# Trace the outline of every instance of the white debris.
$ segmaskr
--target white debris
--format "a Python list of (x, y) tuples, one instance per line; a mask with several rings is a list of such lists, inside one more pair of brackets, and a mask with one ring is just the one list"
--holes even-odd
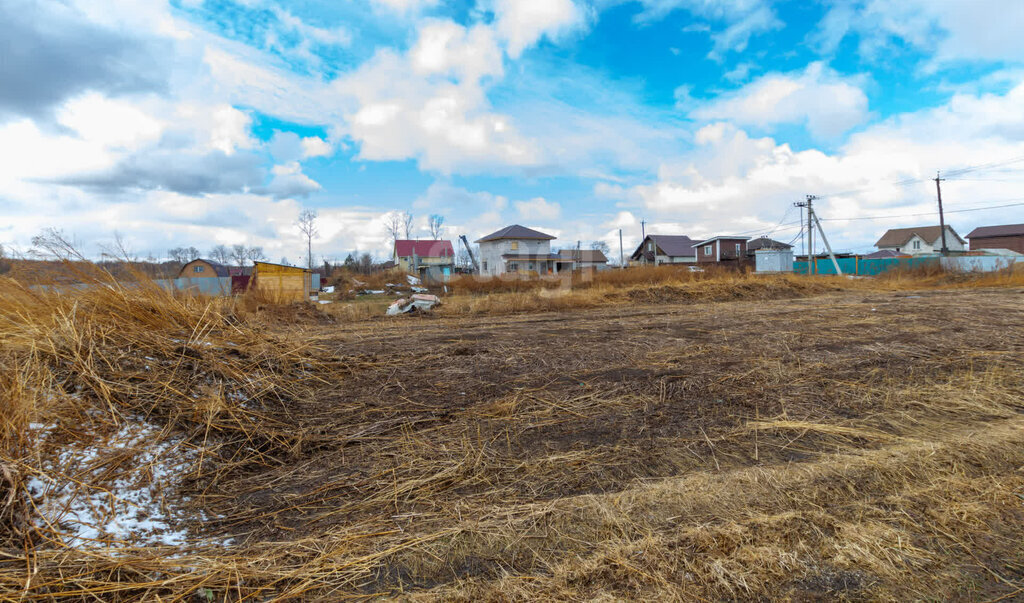
[(326, 286), (321, 289), (325, 293), (330, 294), (334, 293), (335, 288), (333, 287), (335, 286)]
[(437, 296), (432, 295), (414, 294), (408, 299), (402, 297), (391, 304), (386, 311), (386, 314), (390, 316), (416, 311), (429, 311), (442, 302)]
[(411, 275), (407, 275), (407, 280), (409, 285), (413, 285), (416, 286), (421, 285), (421, 279)]
[[(47, 526), (60, 532), (68, 545), (87, 548), (117, 544), (146, 545), (182, 545), (189, 534), (180, 525), (187, 516), (197, 517), (197, 512), (175, 508), (176, 486), (196, 461), (196, 452), (183, 444), (180, 437), (160, 438), (160, 429), (141, 420), (127, 423), (115, 435), (87, 444), (75, 443), (67, 446), (42, 466), (40, 474), (30, 477), (28, 487), (41, 516), (37, 521), (41, 527)], [(206, 519), (202, 513), (198, 512), (199, 519)], [(43, 432), (43, 441), (50, 434)]]

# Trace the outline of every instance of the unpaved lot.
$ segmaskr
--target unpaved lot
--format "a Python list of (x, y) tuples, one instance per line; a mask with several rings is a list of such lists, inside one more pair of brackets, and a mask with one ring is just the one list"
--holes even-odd
[[(303, 436), (288, 463), (246, 464), (204, 500), (212, 518), (201, 531), (234, 537), (241, 548), (304, 542), (353, 575), (320, 594), (412, 594), (448, 598), (588, 598), (602, 596), (649, 599), (736, 598), (992, 598), (1011, 595), (1024, 585), (1024, 290), (845, 293), (795, 300), (621, 306), (573, 312), (454, 318), (413, 317), (311, 328), (305, 338), (334, 362), (316, 396), (290, 404), (283, 414)], [(292, 575), (274, 588), (284, 588), (300, 579)]]

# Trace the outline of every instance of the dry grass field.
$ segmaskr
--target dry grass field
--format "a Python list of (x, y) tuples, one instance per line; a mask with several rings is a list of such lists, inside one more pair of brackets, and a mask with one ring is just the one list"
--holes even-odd
[(1019, 274), (977, 278), (914, 274), (869, 280), (687, 276), (549, 290), (462, 292), (433, 315), (362, 319), (309, 306), (287, 308), (173, 297), (149, 287), (99, 287), (63, 296), (0, 280), (0, 594), (17, 600), (334, 600), (391, 597), (416, 600), (1009, 600), (1024, 596), (1024, 286)]

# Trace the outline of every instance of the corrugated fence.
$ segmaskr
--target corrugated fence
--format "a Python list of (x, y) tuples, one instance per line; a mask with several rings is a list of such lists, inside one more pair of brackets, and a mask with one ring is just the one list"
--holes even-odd
[[(1024, 261), (1024, 257), (974, 256), (956, 256), (950, 257), (927, 256), (923, 257), (875, 258), (844, 257), (836, 259), (843, 274), (871, 276), (896, 268), (908, 269), (923, 266), (941, 264), (945, 269), (969, 272), (983, 272), (994, 271), (1006, 268), (1017, 262)], [(830, 258), (815, 258), (816, 274), (836, 274), (835, 268)], [(808, 274), (808, 261), (793, 261), (794, 273)]]

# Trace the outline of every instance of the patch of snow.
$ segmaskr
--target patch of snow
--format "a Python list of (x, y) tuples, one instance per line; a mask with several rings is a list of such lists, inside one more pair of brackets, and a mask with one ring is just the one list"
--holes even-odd
[[(108, 543), (139, 545), (183, 545), (189, 535), (181, 525), (187, 514), (174, 506), (176, 483), (192, 469), (198, 453), (183, 444), (180, 437), (161, 438), (159, 428), (140, 420), (126, 422), (117, 433), (90, 443), (66, 446), (54, 457), (44, 462), (41, 473), (28, 479), (29, 491), (41, 515), (37, 521), (42, 527), (47, 525), (63, 534), (66, 544), (84, 548), (104, 546)], [(200, 511), (199, 518), (206, 519)]]

